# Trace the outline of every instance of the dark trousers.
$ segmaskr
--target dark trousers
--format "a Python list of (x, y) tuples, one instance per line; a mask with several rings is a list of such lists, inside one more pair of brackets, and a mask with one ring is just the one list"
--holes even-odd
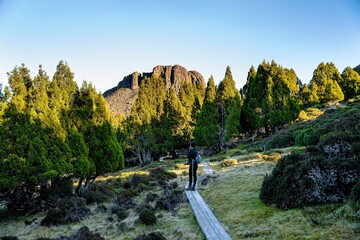
[(192, 185), (192, 183), (194, 187), (195, 187), (197, 179), (197, 176), (196, 172), (197, 172), (198, 165), (195, 161), (191, 161), (193, 162), (189, 165), (189, 187), (193, 186)]

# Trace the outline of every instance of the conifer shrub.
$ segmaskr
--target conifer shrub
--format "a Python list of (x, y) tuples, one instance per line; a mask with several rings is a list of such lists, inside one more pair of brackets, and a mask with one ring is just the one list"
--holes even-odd
[(14, 236), (2, 236), (4, 237), (0, 237), (0, 240), (18, 240), (18, 237)]
[(148, 186), (152, 184), (155, 180), (156, 179), (152, 176), (145, 174), (134, 174), (132, 177), (130, 184), (131, 187), (133, 188), (137, 188), (141, 185), (145, 185)]
[(281, 159), (277, 164), (270, 175), (265, 176), (260, 193), (260, 199), (267, 204), (274, 204), (278, 207), (284, 209), (301, 207), (308, 205), (326, 203), (333, 203), (341, 201), (350, 194), (351, 189), (357, 181), (360, 175), (360, 159), (337, 156), (329, 158), (322, 155), (323, 151), (318, 147), (311, 147), (303, 154), (298, 154), (294, 153)]
[(282, 131), (277, 134), (271, 136), (267, 142), (265, 144), (265, 148), (266, 150), (270, 149), (287, 147), (290, 146), (294, 145), (295, 141), (294, 137), (292, 135), (289, 131)]
[(349, 203), (352, 208), (357, 211), (359, 211), (360, 209), (360, 177), (359, 179), (353, 188), (352, 187), (351, 193), (349, 197)]
[(157, 232), (151, 232), (153, 233), (144, 234), (139, 236), (134, 239), (135, 240), (166, 240), (166, 238), (161, 234), (163, 233)]
[(141, 211), (139, 215), (139, 220), (144, 224), (150, 226), (155, 225), (157, 221), (157, 218), (154, 211), (153, 210), (145, 209)]
[(121, 195), (125, 197), (126, 199), (130, 199), (139, 195), (139, 192), (135, 189), (124, 189), (126, 190), (122, 191)]
[(120, 209), (117, 214), (118, 219), (121, 221), (125, 219), (129, 216), (129, 212), (125, 209)]
[(170, 172), (161, 167), (156, 167), (158, 168), (151, 169), (150, 172), (150, 176), (155, 179), (159, 181), (167, 181), (173, 179), (177, 177), (176, 173), (172, 172)]
[(237, 160), (235, 159), (225, 159), (221, 162), (220, 166), (223, 167), (227, 167), (232, 166), (237, 164)]
[(85, 199), (87, 204), (97, 203), (101, 203), (110, 201), (115, 195), (115, 191), (113, 187), (109, 184), (91, 184), (88, 189), (84, 192), (84, 196), (83, 196)]

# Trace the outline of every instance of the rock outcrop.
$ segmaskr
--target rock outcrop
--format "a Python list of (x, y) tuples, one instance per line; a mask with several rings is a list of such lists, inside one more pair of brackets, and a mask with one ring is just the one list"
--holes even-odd
[(360, 74), (360, 64), (353, 69)]
[(103, 94), (109, 105), (110, 111), (113, 116), (118, 114), (122, 114), (126, 116), (130, 113), (132, 105), (134, 104), (138, 96), (139, 87), (141, 83), (144, 78), (149, 77), (161, 78), (164, 80), (166, 91), (172, 86), (174, 86), (177, 93), (184, 83), (192, 83), (198, 86), (201, 84), (206, 85), (205, 81), (203, 77), (199, 72), (195, 71), (187, 71), (183, 66), (177, 65), (172, 66), (168, 65), (169, 66), (158, 66), (154, 67), (152, 72), (148, 73), (142, 72), (144, 73), (135, 72), (124, 77), (122, 81), (119, 82), (117, 86), (106, 91)]

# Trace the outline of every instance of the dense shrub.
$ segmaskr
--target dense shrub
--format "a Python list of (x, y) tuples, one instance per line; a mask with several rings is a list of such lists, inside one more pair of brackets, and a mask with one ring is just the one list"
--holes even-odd
[(294, 134), (295, 144), (299, 146), (304, 146), (315, 145), (319, 142), (320, 138), (320, 136), (326, 132), (326, 130), (322, 128), (315, 128), (309, 127), (311, 128), (306, 128), (301, 130), (295, 131)]
[(121, 221), (125, 219), (129, 216), (129, 212), (127, 210), (123, 209), (122, 209), (118, 211), (117, 215), (119, 220)]
[(157, 221), (157, 219), (154, 211), (147, 209), (145, 209), (141, 211), (139, 215), (139, 219), (143, 224), (148, 225), (155, 225)]
[(265, 147), (266, 151), (268, 149), (280, 148), (287, 147), (293, 145), (294, 145), (295, 141), (293, 136), (292, 135), (289, 131), (282, 131), (270, 137), (268, 141), (265, 143)]
[(260, 199), (268, 204), (274, 204), (279, 207), (285, 209), (290, 208), (301, 207), (307, 205), (334, 202), (338, 202), (342, 200), (350, 194), (351, 189), (357, 181), (360, 175), (360, 161), (357, 157), (352, 159), (340, 157), (326, 158), (318, 153), (315, 148), (310, 148), (311, 152), (307, 152), (303, 155), (299, 154), (292, 154), (281, 159), (277, 164), (270, 175), (266, 176), (263, 182), (260, 193)]
[(87, 204), (97, 203), (101, 203), (110, 201), (115, 195), (114, 189), (108, 184), (103, 184), (99, 185), (95, 184), (91, 184), (88, 189), (84, 191), (83, 197), (85, 198)]
[(176, 173), (172, 172), (170, 172), (161, 167), (159, 167), (150, 170), (150, 176), (159, 181), (167, 181), (173, 179), (177, 177)]
[(156, 203), (156, 207), (157, 209), (161, 209), (169, 211), (175, 211), (176, 207), (180, 204), (185, 202), (186, 200), (186, 198), (183, 190), (181, 189), (165, 189), (163, 192), (163, 193), (160, 198), (161, 199), (158, 199)]
[(359, 179), (353, 188), (352, 187), (351, 193), (349, 199), (349, 203), (351, 207), (357, 211), (359, 211), (360, 209), (360, 177)]
[(136, 188), (140, 186), (138, 185), (151, 185), (151, 183), (155, 180), (152, 176), (145, 174), (134, 174), (132, 177), (130, 184), (130, 185), (132, 188)]
[(134, 240), (166, 240), (166, 238), (159, 232), (151, 232), (153, 233), (145, 234), (141, 235), (135, 238)]
[(18, 240), (18, 238), (14, 236), (2, 236), (4, 237), (0, 237), (0, 240)]
[(41, 224), (43, 226), (47, 226), (63, 224), (73, 222), (78, 222), (83, 219), (89, 216), (90, 212), (90, 209), (86, 207), (85, 199), (76, 197), (67, 197), (56, 200), (58, 201), (55, 204), (55, 208), (49, 209), (46, 216), (42, 219)]

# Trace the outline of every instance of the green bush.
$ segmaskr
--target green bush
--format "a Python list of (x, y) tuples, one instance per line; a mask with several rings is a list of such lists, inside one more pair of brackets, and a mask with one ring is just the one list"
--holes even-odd
[(295, 141), (295, 140), (292, 135), (289, 131), (282, 131), (270, 137), (268, 141), (265, 144), (265, 149), (267, 150), (277, 148), (281, 148), (290, 146), (294, 145)]
[(150, 172), (150, 176), (159, 181), (167, 181), (173, 179), (177, 177), (176, 173), (172, 172), (170, 172), (161, 167), (156, 167), (158, 168), (151, 169)]
[(151, 225), (155, 225), (157, 221), (157, 219), (154, 211), (147, 209), (145, 209), (141, 211), (139, 215), (139, 219), (143, 224), (151, 226)]
[(227, 167), (232, 166), (237, 164), (237, 160), (235, 159), (225, 159), (221, 162), (220, 166), (221, 164), (221, 167)]
[(129, 212), (127, 210), (123, 209), (121, 210), (119, 210), (119, 212), (117, 214), (119, 220), (121, 221), (125, 219), (129, 216)]
[(352, 208), (356, 211), (359, 211), (360, 209), (360, 177), (357, 182), (353, 188), (352, 187), (351, 193), (349, 197), (349, 203)]
[(350, 194), (351, 189), (354, 185), (360, 175), (360, 158), (355, 158), (351, 159), (344, 157), (337, 157), (327, 158), (322, 155), (318, 148), (312, 146), (303, 154), (292, 154), (280, 159), (270, 175), (265, 176), (260, 192), (260, 199), (267, 204), (274, 204), (279, 207), (284, 209), (301, 207), (308, 205), (326, 203), (332, 203), (341, 201)]

